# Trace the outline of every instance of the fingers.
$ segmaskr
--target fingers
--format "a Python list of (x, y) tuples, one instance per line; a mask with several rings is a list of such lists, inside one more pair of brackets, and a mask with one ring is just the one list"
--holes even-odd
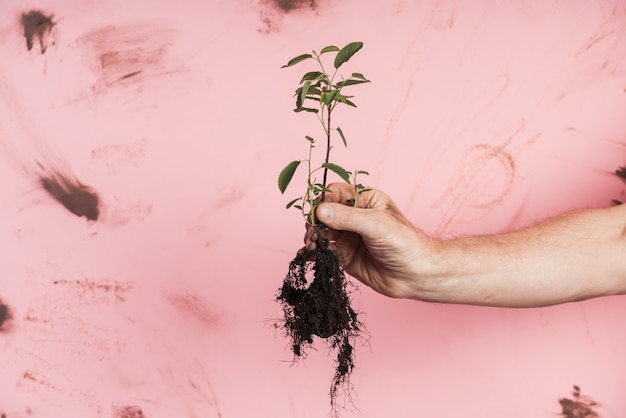
[(346, 183), (334, 183), (327, 186), (331, 193), (325, 193), (325, 202), (341, 203), (345, 203), (354, 198), (354, 186)]
[(314, 251), (317, 247), (319, 240), (322, 239), (328, 241), (329, 246), (333, 246), (336, 242), (341, 234), (341, 231), (330, 229), (326, 227), (322, 228), (306, 224), (306, 231), (304, 237), (305, 250), (310, 251)]
[(319, 238), (319, 234), (316, 227), (315, 229), (308, 224), (306, 226), (306, 231), (304, 237), (304, 242), (305, 246), (304, 249), (308, 251), (314, 251), (317, 247), (317, 242)]
[(378, 231), (381, 219), (381, 213), (377, 211), (373, 211), (365, 209), (351, 207), (337, 203), (323, 203), (318, 206), (316, 213), (317, 218), (326, 225), (332, 229), (336, 230), (353, 232), (365, 237), (371, 237)]
[[(329, 240), (331, 245), (336, 238), (336, 231), (346, 231), (355, 233), (365, 238), (373, 239), (380, 236), (386, 225), (389, 226), (392, 220), (389, 211), (393, 212), (396, 207), (388, 196), (379, 190), (372, 190), (361, 193), (358, 197), (358, 208), (353, 207), (352, 203), (355, 197), (354, 186), (346, 183), (333, 183), (328, 186), (330, 192), (325, 194), (325, 201), (317, 206), (315, 214), (319, 221), (331, 229), (324, 232), (324, 238)], [(309, 250), (315, 250), (319, 236), (319, 231), (307, 224), (307, 231), (304, 238), (305, 248)]]
[(354, 202), (356, 197), (358, 208), (370, 208), (383, 202), (389, 200), (388, 196), (382, 192), (374, 189), (370, 189), (366, 191), (362, 191), (358, 192), (358, 196), (355, 196), (355, 186), (347, 183), (334, 183), (328, 186), (328, 188), (331, 192), (325, 194), (325, 202), (334, 203), (341, 203), (350, 206), (354, 206)]

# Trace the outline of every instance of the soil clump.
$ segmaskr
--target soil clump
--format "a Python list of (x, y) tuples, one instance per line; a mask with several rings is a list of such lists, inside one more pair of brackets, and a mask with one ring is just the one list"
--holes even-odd
[(335, 364), (335, 374), (331, 383), (330, 394), (332, 411), (336, 412), (338, 395), (343, 394), (350, 398), (350, 376), (354, 368), (354, 341), (364, 333), (363, 325), (358, 319), (358, 315), (351, 306), (350, 294), (354, 289), (353, 284), (347, 280), (336, 253), (328, 247), (328, 240), (319, 235), (316, 250), (301, 250), (290, 263), (288, 272), (275, 300), (281, 304), (285, 318), (276, 322), (274, 326), (282, 329), (291, 341), (291, 349), (294, 355), (294, 362), (306, 357), (308, 349), (313, 346), (315, 336), (326, 342), (330, 350), (337, 353)]

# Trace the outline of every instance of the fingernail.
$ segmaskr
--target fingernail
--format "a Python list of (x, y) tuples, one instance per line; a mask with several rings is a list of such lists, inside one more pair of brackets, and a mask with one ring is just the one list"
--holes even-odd
[(334, 210), (332, 206), (326, 205), (322, 205), (324, 206), (320, 206), (320, 214), (324, 221), (332, 221), (332, 220), (334, 216)]

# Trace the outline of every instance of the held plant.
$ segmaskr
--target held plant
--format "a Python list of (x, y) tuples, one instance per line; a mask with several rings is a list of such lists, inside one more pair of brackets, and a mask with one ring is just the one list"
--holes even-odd
[[(313, 226), (317, 224), (315, 216), (315, 210), (318, 204), (324, 201), (327, 190), (328, 171), (332, 171), (350, 185), (352, 178), (355, 187), (354, 204), (356, 206), (359, 194), (365, 191), (364, 185), (356, 183), (357, 174), (369, 174), (363, 170), (358, 170), (353, 173), (349, 172), (341, 166), (330, 161), (330, 154), (332, 147), (331, 141), (333, 132), (338, 134), (343, 144), (347, 148), (347, 141), (343, 131), (339, 126), (335, 127), (331, 125), (333, 112), (338, 105), (357, 106), (352, 100), (353, 96), (349, 96), (344, 93), (344, 88), (370, 82), (360, 73), (354, 72), (349, 78), (345, 79), (338, 73), (339, 68), (363, 47), (363, 42), (353, 42), (340, 49), (335, 46), (327, 46), (318, 53), (314, 51), (310, 54), (303, 54), (293, 58), (281, 68), (290, 67), (307, 60), (315, 60), (319, 70), (306, 72), (302, 77), (298, 87), (295, 92), (296, 103), (295, 112), (305, 112), (314, 113), (320, 122), (326, 140), (325, 157), (322, 163), (318, 167), (313, 166), (312, 157), (316, 142), (313, 137), (306, 135), (309, 146), (308, 158), (304, 160), (293, 160), (279, 173), (278, 184), (280, 191), (284, 193), (301, 163), (305, 162), (307, 170), (307, 182), (304, 194), (292, 200), (287, 204), (287, 208), (293, 207), (301, 211), (306, 222)], [(336, 53), (334, 61), (332, 74), (327, 73), (322, 58), (323, 54)], [(323, 170), (322, 182), (318, 182), (314, 175)], [(340, 81), (336, 80), (339, 75)]]
[[(304, 73), (295, 92), (296, 111), (315, 115), (320, 122), (325, 139), (325, 153), (318, 164), (313, 159), (317, 142), (311, 135), (304, 136), (308, 143), (308, 158), (291, 162), (279, 173), (278, 184), (281, 193), (285, 192), (299, 167), (306, 167), (306, 184), (301, 195), (287, 203), (287, 209), (294, 207), (300, 211), (305, 221), (317, 234), (316, 249), (300, 251), (290, 263), (288, 272), (276, 297), (283, 310), (284, 318), (274, 323), (274, 327), (282, 329), (290, 341), (290, 347), (295, 361), (306, 356), (307, 350), (312, 347), (315, 337), (323, 340), (330, 350), (337, 353), (335, 371), (330, 390), (331, 414), (338, 415), (337, 397), (342, 394), (350, 401), (351, 384), (349, 379), (354, 366), (354, 340), (364, 332), (363, 326), (351, 306), (349, 294), (352, 289), (340, 265), (338, 255), (329, 246), (329, 240), (324, 236), (328, 229), (315, 218), (315, 209), (331, 191), (327, 187), (328, 173), (332, 172), (354, 187), (354, 195), (349, 204), (358, 205), (359, 196), (368, 189), (358, 182), (358, 176), (369, 174), (363, 170), (348, 171), (330, 159), (333, 136), (341, 139), (343, 145), (347, 146), (346, 136), (340, 127), (331, 125), (333, 113), (338, 106), (356, 107), (352, 97), (344, 93), (353, 86), (370, 82), (360, 73), (352, 73), (350, 77), (344, 79), (337, 70), (364, 46), (361, 42), (353, 42), (342, 48), (327, 46), (318, 53), (302, 54), (290, 60), (283, 68), (293, 66), (302, 62), (315, 62), (317, 70)], [(327, 72), (324, 60), (334, 55), (332, 73)]]

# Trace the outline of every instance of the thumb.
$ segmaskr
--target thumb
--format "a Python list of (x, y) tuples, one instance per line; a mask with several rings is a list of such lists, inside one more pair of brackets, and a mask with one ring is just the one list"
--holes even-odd
[(372, 220), (367, 210), (353, 207), (338, 203), (325, 202), (319, 205), (316, 211), (316, 215), (319, 220), (329, 227), (336, 230), (342, 230), (356, 233), (364, 237), (372, 235), (375, 224)]

